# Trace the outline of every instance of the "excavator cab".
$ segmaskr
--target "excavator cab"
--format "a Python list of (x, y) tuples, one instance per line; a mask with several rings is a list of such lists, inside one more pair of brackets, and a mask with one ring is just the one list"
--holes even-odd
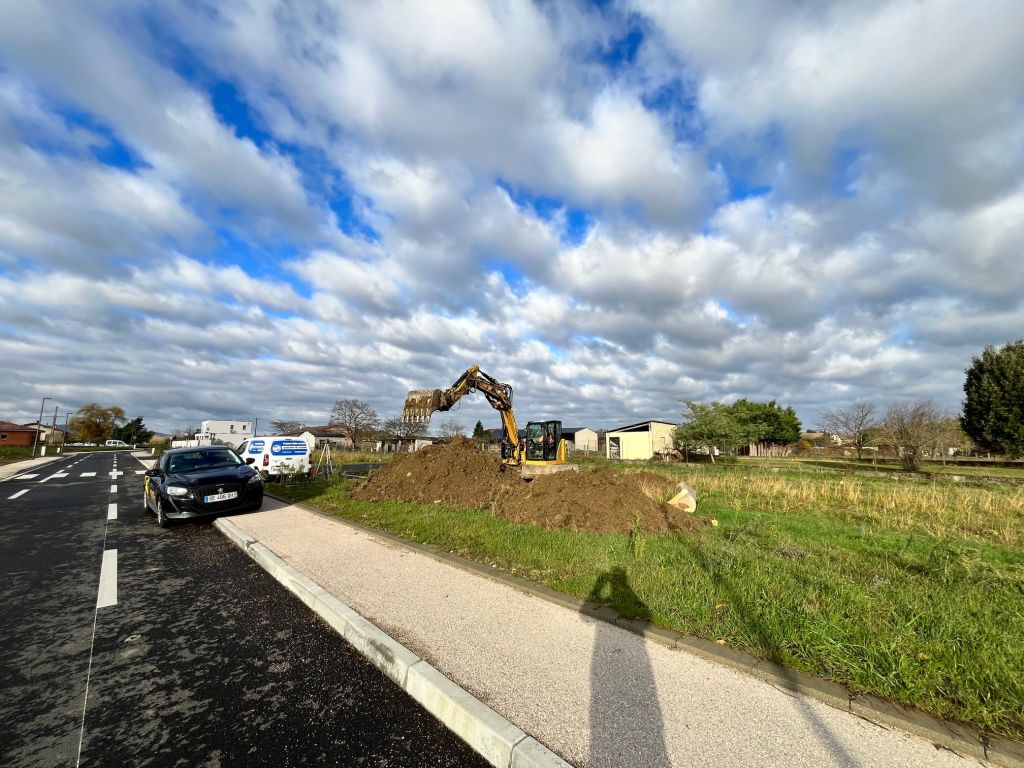
[(561, 443), (561, 434), (562, 426), (560, 421), (553, 420), (541, 422), (529, 422), (526, 429), (526, 453), (525, 458), (527, 462), (552, 462), (559, 461), (559, 451)]

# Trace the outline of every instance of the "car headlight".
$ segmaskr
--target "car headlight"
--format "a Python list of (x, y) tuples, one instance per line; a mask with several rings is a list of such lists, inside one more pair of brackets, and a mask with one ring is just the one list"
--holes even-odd
[(189, 489), (185, 487), (172, 485), (167, 487), (167, 492), (169, 496), (174, 496), (179, 497), (188, 495)]
[(260, 483), (261, 479), (260, 474), (257, 472), (248, 479), (247, 483), (253, 484)]

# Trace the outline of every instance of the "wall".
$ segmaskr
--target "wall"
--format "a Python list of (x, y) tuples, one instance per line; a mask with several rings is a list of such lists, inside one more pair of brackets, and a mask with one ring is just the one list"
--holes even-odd
[(574, 447), (576, 450), (589, 451), (596, 451), (598, 446), (597, 433), (589, 428), (576, 431), (574, 438)]

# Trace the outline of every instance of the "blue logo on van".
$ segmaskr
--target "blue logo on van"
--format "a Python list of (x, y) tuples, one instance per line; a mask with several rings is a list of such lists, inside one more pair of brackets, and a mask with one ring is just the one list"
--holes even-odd
[(257, 455), (263, 452), (265, 441), (261, 440), (253, 440), (250, 444), (248, 452), (250, 454), (255, 454)]
[(274, 440), (271, 445), (271, 452), (276, 456), (303, 456), (307, 454), (308, 450), (308, 446), (304, 440)]

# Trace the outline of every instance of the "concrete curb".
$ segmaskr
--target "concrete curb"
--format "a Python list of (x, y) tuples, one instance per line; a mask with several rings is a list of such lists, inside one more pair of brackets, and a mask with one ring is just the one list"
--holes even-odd
[(359, 524), (325, 512), (303, 502), (296, 502), (267, 493), (269, 497), (394, 544), (426, 555), (438, 561), (484, 577), (593, 618), (615, 625), (672, 649), (684, 650), (757, 678), (772, 685), (792, 691), (853, 714), (881, 726), (896, 728), (929, 740), (938, 747), (1008, 768), (1024, 768), (1024, 744), (1008, 739), (983, 733), (968, 725), (944, 720), (912, 708), (867, 694), (851, 691), (840, 684), (802, 671), (794, 670), (734, 648), (660, 627), (649, 622), (624, 618), (608, 606), (600, 606), (496, 569), (426, 545), (410, 542), (383, 531)]
[(213, 524), (230, 540), (322, 618), (369, 661), (492, 765), (498, 768), (572, 768), (569, 764), (459, 686), (417, 655), (382, 631), (313, 581), (285, 562), (272, 551), (241, 530), (227, 518), (218, 518)]

